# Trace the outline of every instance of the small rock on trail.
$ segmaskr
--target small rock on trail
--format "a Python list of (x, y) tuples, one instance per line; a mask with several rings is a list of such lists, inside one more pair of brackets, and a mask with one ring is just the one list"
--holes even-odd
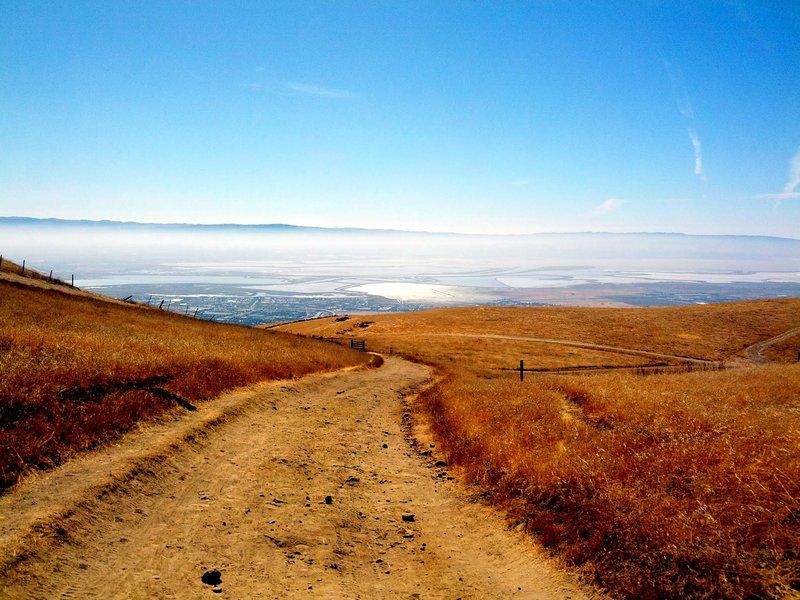
[(216, 569), (208, 570), (203, 573), (201, 577), (202, 583), (213, 586), (217, 586), (221, 584), (221, 572)]
[[(51, 505), (61, 531), (43, 543), (41, 535), (32, 536), (38, 551), (6, 568), (0, 561), (0, 597), (14, 599), (68, 597), (79, 580), (82, 598), (198, 598), (198, 577), (204, 594), (223, 594), (221, 569), (226, 569), (224, 594), (234, 598), (483, 598), (580, 599), (587, 593), (568, 575), (551, 563), (492, 509), (475, 503), (451, 477), (433, 477), (444, 470), (414, 452), (406, 436), (414, 434), (409, 401), (413, 389), (425, 384), (430, 374), (424, 367), (389, 356), (380, 368), (315, 375), (296, 380), (289, 391), (284, 383), (262, 384), (213, 400), (179, 422), (165, 422), (48, 473), (0, 499), (0, 541), (21, 539), (8, 534), (12, 516)], [(347, 389), (347, 402), (330, 402), (336, 391)], [(0, 545), (0, 558), (9, 555), (9, 542)], [(62, 507), (77, 507), (70, 517), (63, 517)], [(25, 523), (36, 523), (33, 512)], [(383, 441), (388, 447), (373, 453)]]

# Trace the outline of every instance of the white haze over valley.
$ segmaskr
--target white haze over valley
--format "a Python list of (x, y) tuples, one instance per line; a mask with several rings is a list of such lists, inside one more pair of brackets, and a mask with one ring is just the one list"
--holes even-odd
[[(0, 218), (0, 254), (69, 281), (74, 274), (75, 285), (141, 301), (167, 298), (183, 307), (198, 306), (222, 319), (244, 322), (304, 317), (360, 310), (405, 310), (430, 306), (470, 304), (560, 304), (659, 305), (800, 294), (800, 240), (779, 238), (736, 236), (691, 236), (676, 234), (543, 234), (512, 236), (439, 234), (362, 230), (334, 230), (280, 226), (175, 226), (57, 221)], [(254, 309), (270, 303), (271, 314)], [(282, 304), (292, 309), (282, 312), (276, 308)]]

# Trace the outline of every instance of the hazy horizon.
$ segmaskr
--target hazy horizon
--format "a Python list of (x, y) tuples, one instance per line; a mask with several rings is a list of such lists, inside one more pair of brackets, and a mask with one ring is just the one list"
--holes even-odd
[(288, 227), (165, 226), (117, 223), (89, 223), (27, 220), (16, 221), (0, 218), (0, 254), (63, 278), (107, 294), (145, 301), (155, 297), (204, 307), (221, 318), (250, 323), (295, 318), (335, 312), (409, 310), (428, 307), (474, 304), (528, 305), (551, 304), (626, 306), (703, 303), (713, 301), (800, 295), (800, 239), (746, 236), (704, 236), (662, 233), (562, 233), (519, 235), (481, 235)]
[(283, 228), (301, 230), (312, 230), (336, 232), (363, 232), (434, 235), (472, 236), (483, 237), (513, 237), (559, 235), (654, 235), (721, 238), (730, 237), (760, 237), (800, 241), (800, 231), (797, 237), (759, 234), (735, 234), (691, 233), (680, 231), (654, 230), (648, 231), (567, 230), (563, 231), (547, 231), (508, 233), (488, 233), (471, 232), (467, 233), (451, 230), (411, 230), (407, 229), (343, 226), (331, 227), (298, 223), (280, 223), (276, 222), (248, 223), (232, 222), (200, 223), (187, 220), (183, 221), (158, 222), (154, 221), (120, 221), (106, 218), (90, 219), (66, 219), (58, 217), (32, 217), (20, 215), (0, 215), (0, 225), (17, 226), (29, 224), (45, 227), (51, 225), (72, 227), (89, 226), (135, 226), (163, 228), (197, 228), (198, 230), (220, 228), (240, 228), (244, 230), (262, 228)]

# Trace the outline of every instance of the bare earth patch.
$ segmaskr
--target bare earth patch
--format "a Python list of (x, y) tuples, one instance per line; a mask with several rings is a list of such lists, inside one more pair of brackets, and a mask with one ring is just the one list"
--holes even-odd
[(123, 439), (118, 445), (78, 459), (53, 472), (25, 481), (0, 500), (0, 596), (12, 598), (93, 597), (194, 597), (214, 591), (232, 598), (323, 597), (581, 598), (598, 594), (582, 587), (490, 509), (471, 500), (424, 445), (412, 444), (408, 438), (407, 398), (431, 377), (427, 368), (390, 357), (381, 368), (309, 376), (297, 381), (265, 384), (227, 395), (201, 406), (196, 415), (150, 427)]

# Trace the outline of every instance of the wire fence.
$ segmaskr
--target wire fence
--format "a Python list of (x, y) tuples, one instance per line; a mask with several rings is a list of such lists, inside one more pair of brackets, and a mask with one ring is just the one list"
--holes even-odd
[[(0, 273), (9, 273), (16, 276), (49, 283), (58, 286), (64, 286), (76, 290), (82, 289), (75, 286), (75, 276), (71, 273), (68, 279), (64, 276), (58, 274), (54, 275), (54, 269), (33, 268), (24, 258), (21, 263), (12, 261), (0, 254)], [(211, 313), (203, 314), (207, 309), (200, 307), (193, 307), (186, 303), (175, 302), (163, 297), (158, 305), (154, 301), (154, 297), (158, 301), (157, 295), (151, 294), (146, 302), (135, 300), (132, 295), (118, 299), (129, 304), (148, 307), (173, 313), (200, 320), (214, 321), (217, 315)]]
[[(524, 360), (520, 360), (518, 367), (503, 368), (498, 370), (518, 372), (520, 381), (524, 381), (526, 374), (532, 376), (555, 375), (587, 375), (611, 372), (627, 372), (642, 376), (675, 373), (683, 373), (699, 371), (720, 371), (728, 368), (724, 362), (718, 361), (671, 363), (663, 363), (639, 365), (608, 365), (574, 366), (543, 368), (526, 368)], [(800, 353), (797, 358), (800, 360)]]

